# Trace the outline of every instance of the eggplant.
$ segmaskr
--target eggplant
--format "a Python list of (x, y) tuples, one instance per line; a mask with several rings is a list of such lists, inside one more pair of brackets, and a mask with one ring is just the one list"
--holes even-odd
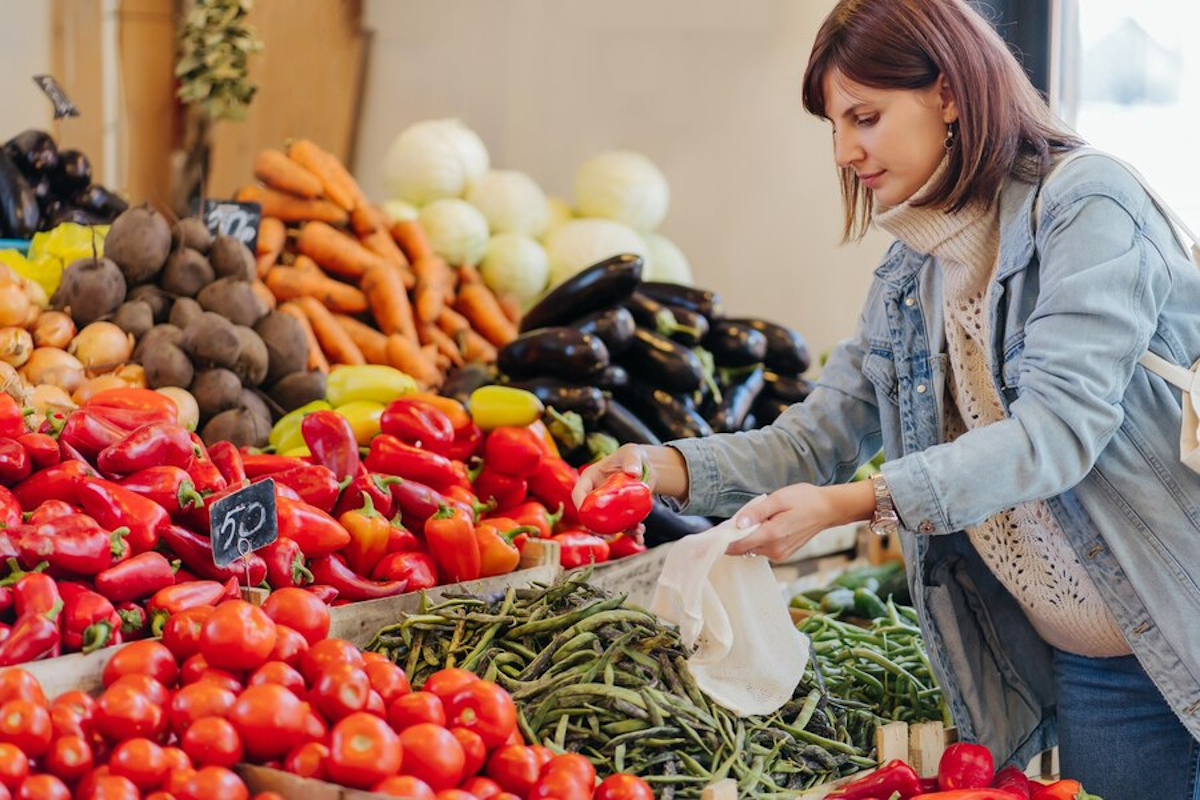
[(544, 327), (565, 325), (585, 315), (619, 304), (629, 296), (641, 281), (643, 262), (639, 255), (623, 254), (606, 259), (571, 277), (554, 289), (525, 314), (521, 321), (520, 331), (524, 332)]
[(575, 385), (550, 377), (540, 377), (517, 381), (510, 381), (508, 385), (531, 392), (547, 407), (551, 407), (560, 413), (575, 412), (587, 422), (594, 423), (605, 415), (608, 409), (609, 398), (597, 387)]
[(675, 512), (660, 499), (655, 498), (650, 513), (644, 521), (645, 528), (644, 542), (651, 547), (678, 540), (686, 536), (705, 532), (713, 527), (713, 522), (702, 516), (686, 515)]
[(675, 331), (670, 335), (671, 339), (689, 348), (699, 346), (710, 330), (710, 324), (707, 318), (700, 314), (683, 308), (668, 306), (677, 323)]
[(54, 169), (58, 165), (59, 155), (56, 143), (49, 133), (35, 129), (27, 129), (11, 139), (4, 146), (5, 151), (24, 175), (31, 178)]
[(35, 179), (29, 181), (40, 210), (44, 213), (50, 202), (57, 199), (52, 187), (51, 176), (47, 173), (42, 173)]
[(638, 326), (656, 333), (662, 336), (675, 339), (677, 333), (697, 342), (704, 334), (697, 328), (688, 328), (681, 323), (670, 308), (650, 297), (635, 291), (622, 305), (629, 310)]
[(765, 393), (761, 393), (755, 401), (752, 407), (752, 412), (761, 426), (771, 424), (785, 411), (793, 404), (773, 397)]
[(768, 369), (764, 374), (765, 383), (764, 392), (777, 399), (791, 403), (803, 402), (816, 386), (813, 382), (802, 377), (794, 377), (778, 373)]
[(39, 230), (40, 211), (34, 190), (8, 154), (6, 145), (4, 152), (0, 152), (0, 237), (27, 239)]
[(118, 195), (99, 185), (90, 185), (74, 197), (72, 203), (80, 208), (103, 218), (108, 221), (113, 220), (128, 208), (128, 203)]
[(589, 333), (599, 337), (605, 344), (611, 356), (616, 356), (625, 351), (632, 341), (636, 324), (634, 318), (627, 309), (618, 306), (605, 310), (591, 313), (573, 322), (571, 326), (585, 333)]
[(740, 382), (726, 389), (713, 414), (706, 417), (716, 432), (735, 432), (741, 430), (744, 419), (750, 412), (755, 401), (764, 388), (763, 368), (757, 367)]
[(615, 364), (611, 364), (595, 376), (594, 381), (596, 386), (602, 389), (611, 391), (620, 390), (626, 387), (629, 383), (630, 377), (627, 371), (619, 365)]
[(598, 425), (601, 430), (608, 433), (622, 443), (629, 443), (655, 445), (661, 445), (661, 440), (641, 419), (620, 402), (614, 399), (609, 401), (606, 414), (599, 420)]
[(765, 335), (746, 324), (729, 320), (721, 320), (713, 323), (703, 343), (704, 348), (712, 353), (715, 361), (719, 366), (730, 367), (744, 367), (763, 362), (767, 352), (767, 340)]
[(799, 375), (807, 371), (811, 364), (811, 356), (806, 343), (799, 333), (785, 326), (759, 319), (749, 318), (741, 318), (731, 321), (746, 325), (762, 333), (767, 339), (767, 354), (764, 362), (767, 368), (782, 374)]
[(58, 167), (50, 173), (52, 184), (55, 192), (63, 196), (70, 197), (87, 188), (92, 183), (92, 169), (89, 159), (80, 151), (72, 149), (59, 152)]
[(607, 348), (599, 337), (584, 333), (570, 327), (551, 327), (533, 330), (522, 334), (499, 350), (496, 364), (502, 372), (512, 378), (522, 378), (549, 375), (565, 381), (586, 381), (609, 365), (610, 359)]
[(48, 205), (43, 218), (43, 230), (49, 230), (63, 223), (73, 223), (88, 226), (93, 226), (106, 224), (111, 221), (107, 217), (103, 217), (83, 209), (63, 205), (56, 200), (52, 200)]
[(445, 381), (439, 390), (440, 394), (453, 398), (465, 404), (473, 391), (483, 386), (495, 383), (498, 376), (495, 366), (476, 362), (472, 362), (453, 370), (447, 374)]
[(660, 439), (667, 440), (708, 436), (714, 434), (711, 426), (696, 410), (690, 401), (680, 398), (661, 388), (656, 388), (635, 380), (619, 396), (628, 406)]
[(669, 339), (639, 327), (635, 332), (634, 340), (629, 349), (622, 357), (621, 363), (629, 372), (634, 383), (645, 383), (652, 387), (659, 387), (676, 394), (690, 394), (701, 389), (704, 383), (704, 368), (696, 354)]
[(683, 308), (702, 315), (711, 322), (724, 316), (723, 301), (718, 293), (685, 285), (665, 282), (644, 282), (637, 288), (641, 293), (666, 305)]

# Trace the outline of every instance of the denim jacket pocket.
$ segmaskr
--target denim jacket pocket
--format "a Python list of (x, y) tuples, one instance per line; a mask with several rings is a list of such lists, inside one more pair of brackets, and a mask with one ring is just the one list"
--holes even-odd
[(893, 355), (890, 347), (877, 344), (872, 342), (869, 350), (862, 363), (862, 373), (876, 388), (877, 395), (881, 398), (885, 398), (893, 405), (899, 405), (899, 385)]

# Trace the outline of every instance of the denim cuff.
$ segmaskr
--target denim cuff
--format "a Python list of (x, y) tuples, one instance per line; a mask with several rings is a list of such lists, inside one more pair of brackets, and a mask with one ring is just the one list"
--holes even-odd
[(688, 476), (688, 496), (683, 502), (678, 504), (677, 510), (682, 513), (704, 515), (716, 507), (721, 485), (718, 466), (711, 448), (706, 446), (703, 440), (699, 438), (674, 440), (665, 444), (682, 454), (686, 464)]
[(881, 470), (892, 497), (894, 506), (904, 528), (912, 532), (922, 534), (943, 534), (953, 532), (920, 453), (915, 453), (897, 460), (883, 463)]

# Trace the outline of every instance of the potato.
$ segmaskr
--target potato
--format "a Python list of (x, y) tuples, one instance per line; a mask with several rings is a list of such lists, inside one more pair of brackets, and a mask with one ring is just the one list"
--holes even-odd
[(167, 260), (171, 247), (171, 231), (165, 217), (146, 206), (141, 206), (128, 209), (117, 217), (105, 239), (104, 245), (105, 255), (118, 265), (126, 280), (131, 284), (145, 283), (151, 280), (161, 271)]
[(222, 278), (227, 277), (249, 282), (253, 281), (257, 276), (255, 256), (244, 243), (235, 237), (227, 235), (219, 235), (214, 240), (209, 255), (215, 275)]
[(265, 380), (268, 368), (268, 351), (263, 341), (253, 329), (243, 326), (236, 326), (235, 330), (241, 343), (241, 349), (233, 370), (246, 386), (258, 386)]
[(62, 280), (51, 301), (54, 308), (69, 311), (77, 326), (81, 328), (114, 312), (126, 298), (126, 280), (117, 264), (107, 257), (98, 259), (88, 257), (74, 260), (63, 273)]
[(237, 325), (252, 327), (269, 311), (266, 305), (254, 292), (250, 283), (227, 277), (216, 280), (198, 293), (197, 300), (205, 310), (219, 314)]
[(146, 351), (142, 360), (147, 386), (152, 389), (171, 386), (187, 389), (193, 382), (194, 370), (192, 362), (179, 346), (166, 344)]
[(174, 302), (169, 318), (169, 323), (183, 330), (193, 321), (204, 313), (198, 302), (189, 297), (181, 297)]
[(111, 321), (123, 330), (131, 334), (136, 338), (140, 338), (148, 332), (154, 325), (153, 311), (149, 303), (143, 300), (126, 301), (118, 308)]
[(262, 339), (268, 352), (268, 370), (265, 380), (267, 384), (274, 384), (284, 376), (304, 369), (307, 363), (306, 334), (300, 321), (288, 314), (272, 311), (255, 325), (255, 331)]
[(161, 284), (164, 290), (174, 295), (186, 297), (193, 297), (203, 288), (214, 281), (215, 277), (213, 268), (204, 255), (190, 248), (183, 248), (171, 254), (161, 275)]
[(126, 301), (141, 300), (146, 302), (151, 306), (155, 324), (162, 324), (167, 322), (172, 308), (172, 298), (156, 285), (148, 284), (135, 287), (129, 291)]
[(193, 217), (181, 219), (177, 222), (172, 232), (172, 247), (182, 245), (205, 254), (209, 251), (213, 242), (213, 235), (202, 220), (198, 218)]
[(312, 401), (325, 398), (327, 373), (317, 370), (312, 371), (297, 371), (282, 378), (271, 387), (268, 395), (286, 412), (291, 411)]
[(143, 363), (145, 354), (150, 350), (167, 345), (178, 346), (182, 339), (182, 331), (173, 325), (163, 324), (154, 327), (143, 336), (139, 340), (133, 354), (134, 362)]
[(241, 393), (240, 406), (250, 411), (256, 415), (264, 418), (270, 422), (271, 418), (271, 413), (267, 404), (257, 392), (248, 388), (244, 388)]
[(220, 441), (229, 441), (239, 447), (260, 447), (266, 445), (271, 428), (270, 420), (260, 417), (246, 408), (228, 410), (217, 415), (204, 426), (201, 437), (207, 446)]
[(218, 314), (210, 312), (204, 312), (190, 323), (183, 332), (181, 343), (183, 350), (199, 363), (231, 368), (236, 364), (242, 345), (235, 327), (229, 320)]
[(208, 419), (226, 410), (240, 407), (243, 388), (241, 382), (235, 374), (227, 369), (215, 368), (197, 372), (190, 389), (197, 402), (201, 419)]

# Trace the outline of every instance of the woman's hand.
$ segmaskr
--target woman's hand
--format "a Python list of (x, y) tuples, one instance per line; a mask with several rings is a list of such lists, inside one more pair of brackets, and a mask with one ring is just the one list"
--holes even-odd
[(578, 508), (585, 496), (613, 474), (623, 472), (642, 478), (655, 494), (679, 497), (686, 497), (688, 484), (686, 463), (679, 452), (669, 447), (626, 444), (610, 455), (583, 470), (572, 495), (572, 500)]
[(827, 487), (821, 487), (810, 484), (794, 484), (773, 492), (761, 501), (748, 505), (736, 516), (734, 524), (743, 529), (759, 523), (760, 528), (751, 535), (732, 544), (726, 551), (728, 555), (756, 554), (776, 561), (786, 559), (820, 532), (834, 526), (868, 518), (874, 506), (873, 490), (867, 481), (858, 483)]

